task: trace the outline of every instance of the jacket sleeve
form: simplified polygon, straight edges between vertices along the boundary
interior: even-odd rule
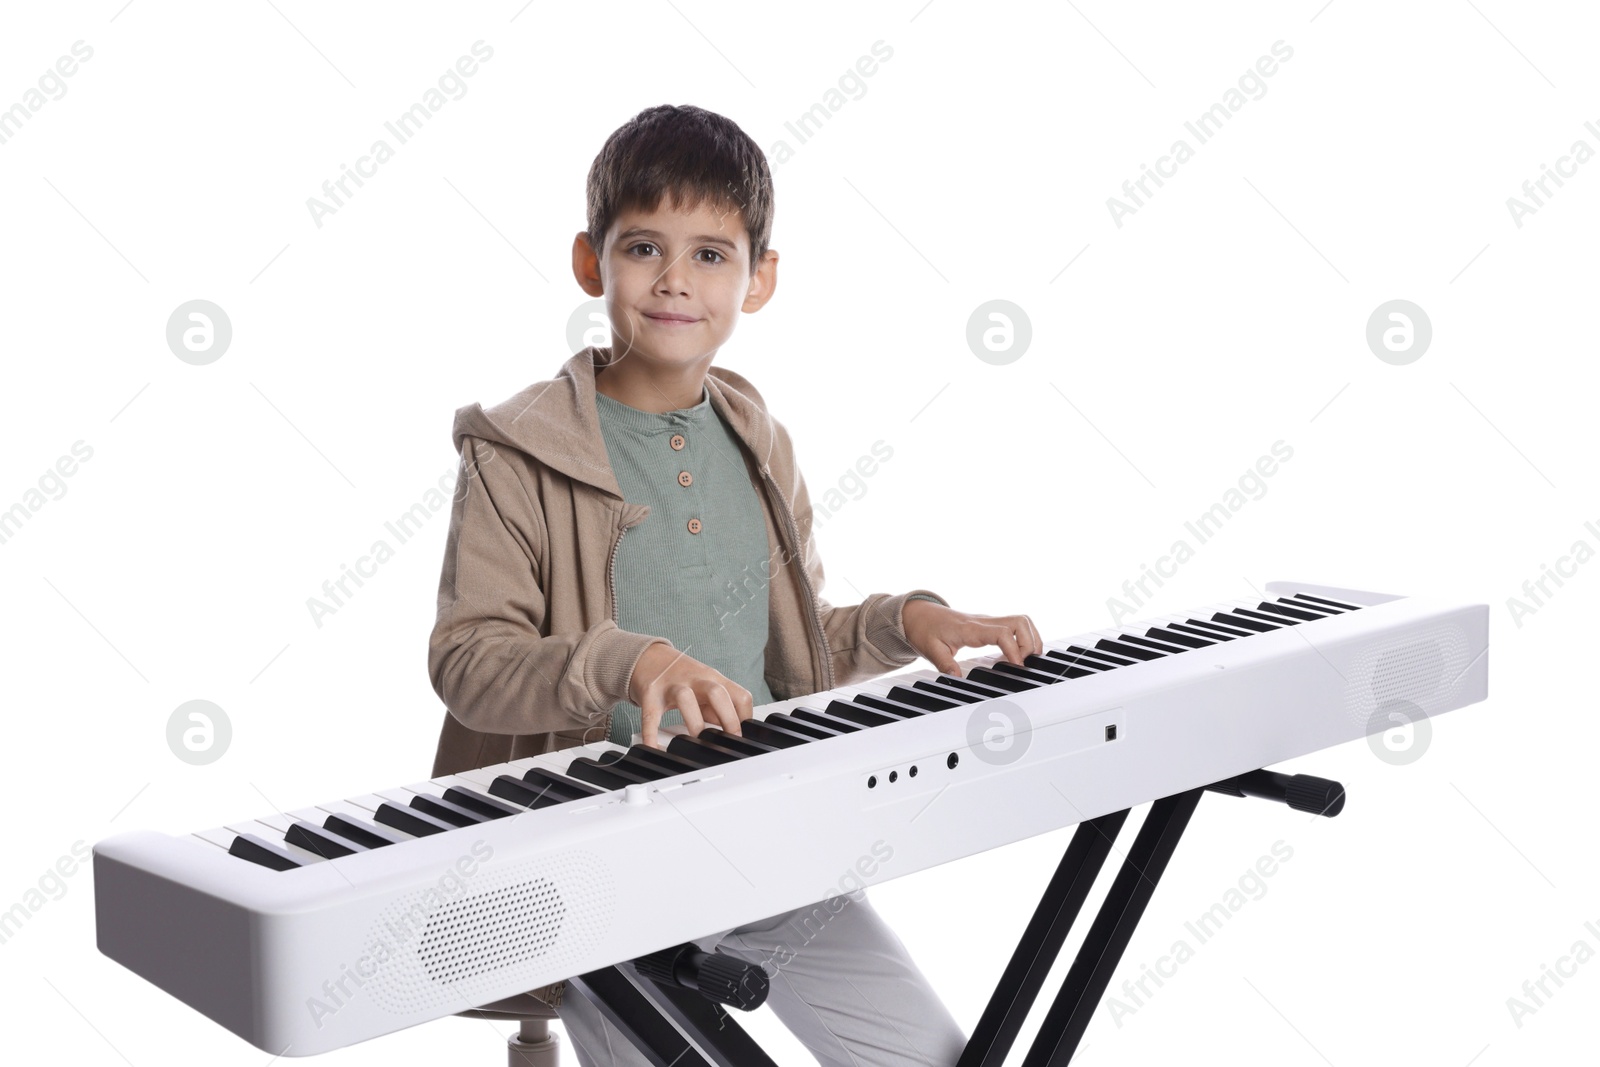
[[[833,606],[823,596],[824,570],[812,531],[813,513],[809,495],[797,462],[791,460],[794,481],[787,489],[796,523],[803,565],[818,599],[826,638],[831,652],[835,686],[850,685],[908,665],[919,657],[918,651],[905,640],[902,613],[905,602],[913,597],[928,598],[948,607],[942,596],[921,588],[898,594],[876,593],[867,595],[859,605]],[[779,446],[793,453],[786,429],[773,420]]]
[[[511,463],[495,459],[493,444],[465,436],[439,588],[436,620],[429,642],[429,675],[434,688],[455,718],[472,730],[500,734],[532,734],[597,727],[616,703],[626,698],[634,666],[646,647],[664,638],[621,630],[609,617],[581,632],[545,635],[546,601],[538,579],[538,555],[544,551],[544,525],[538,502],[526,491]]]

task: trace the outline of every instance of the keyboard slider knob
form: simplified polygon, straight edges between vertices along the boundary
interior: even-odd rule
[[[766,998],[770,987],[767,975],[761,967],[719,952],[706,953],[690,942],[634,959],[633,963],[641,974],[664,986],[680,986],[693,990],[710,1000],[747,1011],[760,1007]]]

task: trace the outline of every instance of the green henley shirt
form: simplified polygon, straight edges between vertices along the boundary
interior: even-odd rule
[[[650,505],[650,515],[624,533],[614,564],[619,628],[666,638],[680,651],[712,667],[749,691],[756,707],[776,700],[764,678],[764,655],[769,633],[768,546],[763,507],[743,456],[741,443],[712,405],[704,386],[700,402],[692,407],[657,413],[634,408],[596,391],[597,415],[610,463],[625,500]],[[629,746],[641,729],[642,711],[625,699],[614,706],[609,742]],[[681,726],[682,714],[675,708],[664,713],[662,726]]]
[[[747,470],[738,438],[715,411],[704,387],[701,401],[693,407],[658,413],[633,408],[597,391],[597,412],[610,463],[625,500],[650,505],[650,515],[624,533],[614,564],[619,628],[663,637],[687,655],[714,668],[749,691],[756,706],[775,701],[764,677],[764,653],[769,631],[769,599],[765,576],[769,551],[763,507]],[[627,746],[641,729],[641,708],[626,699],[614,706],[610,741]],[[664,714],[662,725],[682,725],[681,713],[676,708]]]

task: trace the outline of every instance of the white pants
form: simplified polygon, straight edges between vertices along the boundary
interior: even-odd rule
[[[824,1067],[955,1067],[968,1039],[910,957],[900,939],[875,911],[863,891],[727,930],[696,942],[703,951],[715,949],[764,968],[771,982],[766,1003]],[[569,990],[557,1011],[581,1067],[646,1067],[648,1060],[586,998]]]

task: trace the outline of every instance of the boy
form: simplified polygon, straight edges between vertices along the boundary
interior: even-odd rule
[[[925,656],[940,670],[959,674],[953,655],[961,648],[997,645],[1014,664],[1043,645],[1027,615],[994,617],[956,612],[930,591],[869,595],[861,605],[834,607],[821,599],[822,570],[811,535],[811,508],[787,432],[744,376],[710,364],[743,312],[759,311],[775,290],[778,253],[769,248],[773,190],[765,156],[737,124],[700,108],[663,106],[645,110],[610,136],[588,175],[588,228],[575,237],[571,261],[580,288],[607,303],[613,344],[580,351],[556,375],[487,410],[472,404],[456,414],[454,435],[462,460],[429,652],[430,678],[448,708],[433,770],[434,777],[599,740],[657,745],[661,726],[718,726],[735,735],[756,706],[861,681]],[[824,1065],[955,1064],[966,1038],[861,890],[774,977],[767,1003]],[[583,1066],[646,1061],[583,997],[562,999],[560,982],[533,992],[557,1008]],[[782,926],[807,908],[725,931],[701,942],[768,967],[783,944]]]

